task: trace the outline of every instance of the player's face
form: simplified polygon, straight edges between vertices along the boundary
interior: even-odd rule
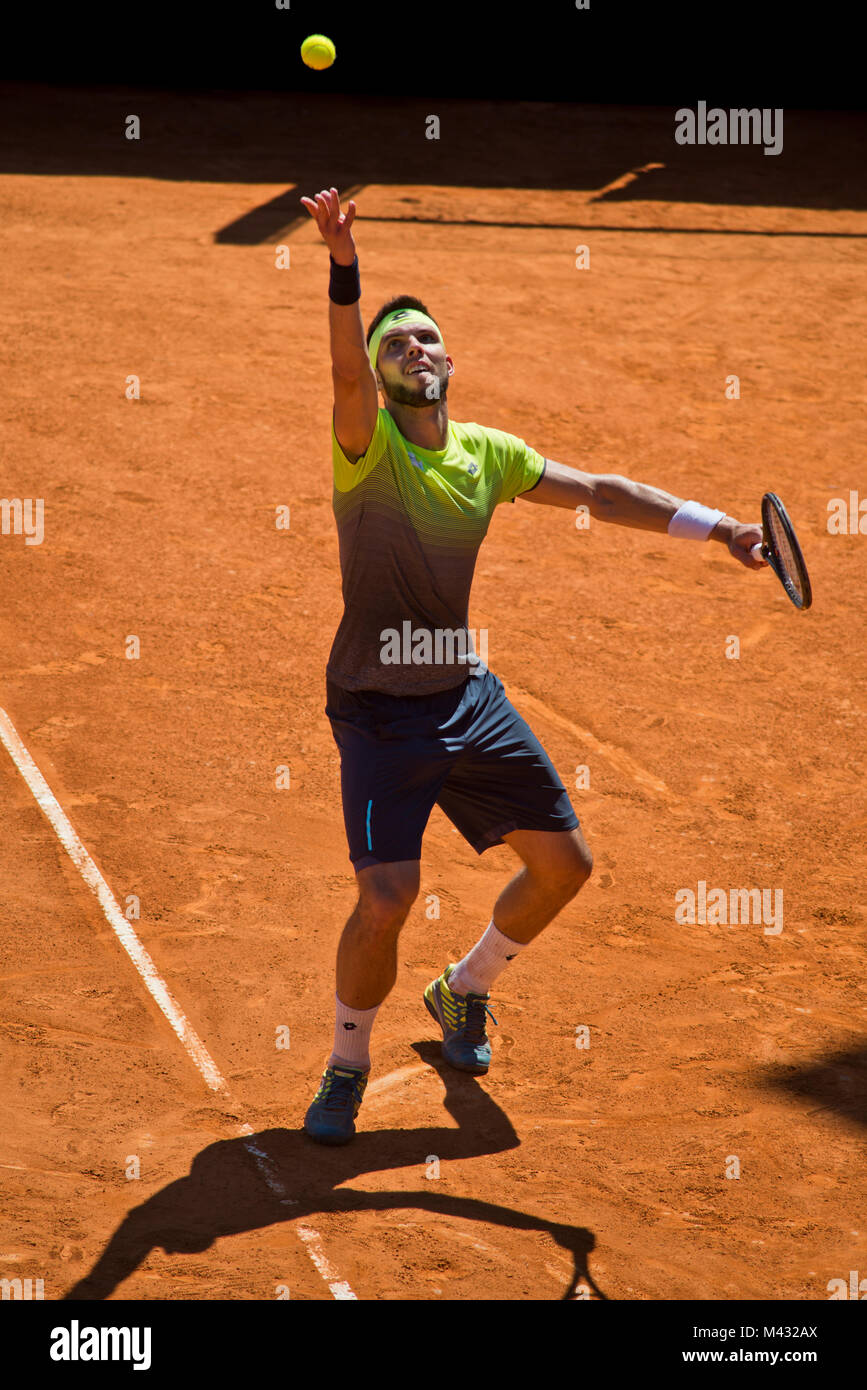
[[[386,335],[381,342],[378,357],[378,370],[385,397],[398,404],[420,407],[432,406],[447,394],[451,358],[447,357],[443,343],[431,328],[420,327]]]

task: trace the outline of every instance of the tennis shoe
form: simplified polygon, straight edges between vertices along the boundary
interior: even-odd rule
[[[348,1143],[355,1134],[355,1119],[360,1108],[370,1071],[334,1065],[327,1066],[322,1075],[317,1092],[306,1114],[303,1127],[308,1136],[322,1144],[337,1145]]]
[[[490,1016],[496,1025],[497,1021],[488,1006],[489,994],[481,995],[469,993],[465,996],[453,994],[448,986],[448,979],[457,967],[452,962],[440,977],[428,985],[424,993],[424,1002],[427,1009],[443,1030],[442,1054],[445,1060],[456,1069],[478,1075],[487,1074],[491,1060],[491,1048],[486,1032],[486,1014]]]

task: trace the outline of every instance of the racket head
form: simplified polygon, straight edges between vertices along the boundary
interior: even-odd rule
[[[762,497],[763,542],[761,552],[775,572],[792,603],[799,609],[807,610],[812,604],[812,589],[801,549],[795,532],[784,506],[777,495],[769,492]]]

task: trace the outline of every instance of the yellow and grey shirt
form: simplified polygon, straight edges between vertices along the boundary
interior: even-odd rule
[[[366,452],[353,464],[343,455],[332,425],[333,507],[338,529],[344,612],[331,649],[326,674],[331,681],[348,690],[377,690],[397,695],[429,694],[458,686],[472,669],[474,648],[467,626],[469,597],[477,554],[495,507],[538,485],[545,472],[545,459],[518,437],[473,423],[449,422],[447,446],[437,451],[423,449],[402,437],[390,412],[380,407],[374,434]]]

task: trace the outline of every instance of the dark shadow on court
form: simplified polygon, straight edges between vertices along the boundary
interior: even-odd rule
[[[375,216],[365,219],[375,225],[391,223],[411,224],[416,223],[433,226],[490,227],[509,229],[583,231],[588,233],[603,232],[615,232],[619,235],[644,234],[683,236],[700,234],[726,237],[793,238],[850,240],[867,239],[867,232],[814,230],[805,231],[702,227],[698,225],[686,227],[664,227],[631,223],[627,226],[600,223],[595,220],[582,225],[546,222],[511,222],[500,220],[428,218],[412,216],[398,217]],[[346,196],[355,197],[355,189]]]
[[[218,1238],[328,1213],[415,1209],[530,1233],[545,1232],[571,1257],[574,1272],[560,1300],[572,1300],[582,1282],[595,1298],[607,1301],[588,1271],[588,1258],[596,1238],[586,1228],[549,1220],[490,1202],[438,1193],[433,1179],[417,1191],[361,1192],[339,1186],[363,1174],[423,1166],[434,1153],[443,1163],[505,1152],[520,1145],[509,1118],[472,1076],[456,1072],[441,1062],[439,1045],[427,1042],[412,1045],[422,1060],[435,1067],[445,1085],[444,1105],[460,1127],[365,1131],[362,1127],[348,1146],[336,1148],[318,1145],[299,1130],[271,1129],[249,1137],[212,1143],[194,1158],[189,1175],[168,1185],[128,1214],[89,1273],[66,1293],[63,1301],[105,1300],[138,1268],[155,1247],[170,1253],[202,1253]],[[247,1145],[263,1150],[270,1160],[269,1173],[288,1194],[288,1202],[270,1187]]]
[[[571,102],[545,102],[355,96],[339,92],[185,91],[113,86],[87,88],[11,83],[3,86],[0,131],[0,173],[174,180],[274,186],[268,197],[256,188],[222,227],[190,226],[190,236],[225,244],[262,245],[290,235],[311,221],[299,198],[335,184],[345,198],[376,184],[392,189],[390,217],[413,221],[465,222],[450,206],[450,188],[504,189],[504,227],[562,226],[566,235],[581,224],[560,210],[556,196],[526,199],[524,193],[586,192],[593,219],[602,204],[669,201],[696,204],[694,231],[716,231],[714,206],[862,210],[867,206],[867,181],[863,174],[867,144],[867,115],[857,111],[785,110],[782,153],[768,157],[757,145],[683,146],[675,143],[675,107],[581,105]],[[141,120],[140,139],[128,140],[124,133],[130,114]],[[425,137],[430,114],[439,119],[439,140]],[[99,195],[121,206],[120,188]],[[623,230],[631,230],[632,218],[623,216]]]
[[[832,1054],[813,1066],[788,1069],[776,1068],[771,1072],[768,1084],[786,1091],[809,1104],[808,1114],[813,1117],[826,1113],[834,1113],[854,1123],[867,1125],[867,1048],[854,1048]]]

